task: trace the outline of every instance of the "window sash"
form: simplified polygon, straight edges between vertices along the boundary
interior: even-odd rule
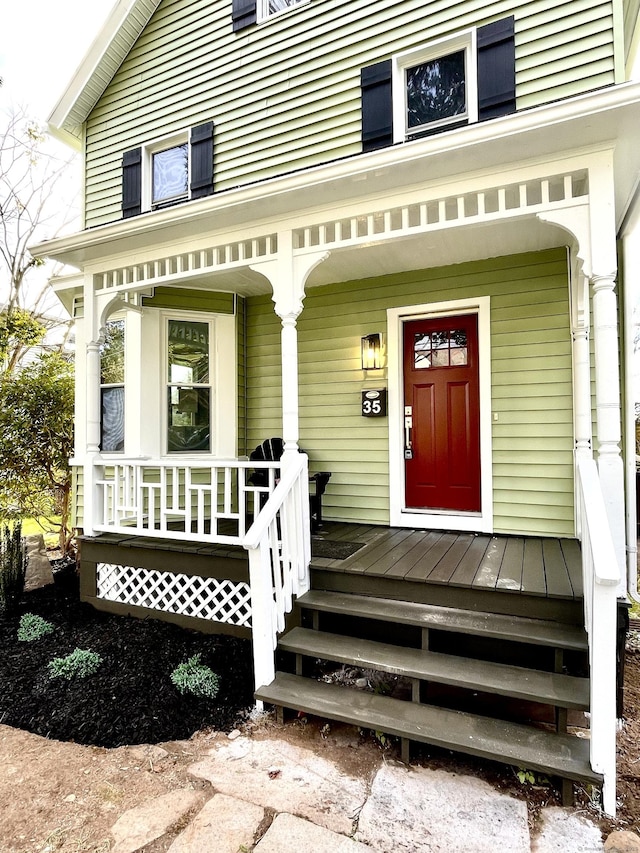
[[[213,390],[211,382],[213,363],[213,326],[212,321],[173,316],[166,318],[165,331],[166,353],[165,359],[166,417],[165,441],[168,453],[193,452],[211,453],[213,445]]]

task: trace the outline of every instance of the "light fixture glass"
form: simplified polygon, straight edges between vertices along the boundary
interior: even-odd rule
[[[374,333],[361,338],[361,362],[363,370],[376,370],[382,367],[382,333]]]

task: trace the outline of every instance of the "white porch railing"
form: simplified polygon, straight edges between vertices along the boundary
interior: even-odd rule
[[[308,457],[300,452],[280,462],[226,461],[215,465],[162,463],[158,461],[120,461],[110,464],[101,459],[96,486],[98,498],[97,521],[91,528],[99,532],[118,532],[128,535],[242,545],[248,552],[255,681],[256,687],[270,683],[275,676],[275,651],[278,633],[284,630],[286,614],[293,608],[293,597],[308,591],[311,551],[309,505]],[[268,473],[266,486],[247,483],[248,470],[265,469]],[[276,471],[281,468],[283,472],[276,484]],[[141,570],[131,569],[135,576]]]
[[[227,460],[208,465],[196,460],[170,462],[131,460],[101,461],[96,480],[97,502],[92,529],[101,532],[113,532],[158,538],[181,538],[187,540],[241,545],[248,528],[264,503],[275,489],[276,472],[281,463],[238,460]],[[268,472],[266,486],[248,483],[249,474],[262,468]]]
[[[247,534],[243,543],[248,552],[252,610],[252,637],[254,654],[255,688],[271,683],[275,676],[275,651],[278,633],[285,629],[285,616],[293,608],[293,596],[300,596],[309,589],[309,567],[311,555],[309,512],[308,456],[297,453],[285,466],[279,483]]]
[[[609,527],[596,464],[593,460],[584,458],[578,461],[578,492],[581,529],[585,627],[589,641],[590,677],[590,758],[592,770],[604,776],[603,795],[603,810],[611,816],[615,815],[616,789],[616,683],[617,593],[620,575]]]

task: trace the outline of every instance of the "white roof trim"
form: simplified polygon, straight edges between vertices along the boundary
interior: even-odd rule
[[[118,0],[98,35],[91,45],[62,96],[49,117],[49,127],[52,134],[68,144],[79,147],[82,137],[82,127],[89,114],[101,96],[140,35],[152,15],[160,4],[160,0]]]

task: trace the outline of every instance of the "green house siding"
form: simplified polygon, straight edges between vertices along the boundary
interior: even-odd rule
[[[566,255],[563,249],[309,289],[299,321],[300,444],[309,455],[312,469],[333,472],[323,505],[326,518],[384,524],[389,523],[388,418],[368,419],[360,415],[360,390],[387,385],[386,379],[365,379],[360,364],[360,337],[373,331],[386,331],[387,308],[484,296],[491,297],[491,356],[494,524],[496,532],[562,536],[574,536],[572,381]],[[281,435],[280,364],[280,325],[268,297],[247,300],[247,442],[252,447],[268,436]]]
[[[89,117],[86,128],[86,227],[121,219],[122,152],[207,121],[215,122],[215,190],[221,190],[360,153],[361,145],[360,69],[403,51],[515,13],[517,109],[529,108],[614,83],[613,0],[577,0],[555,4],[530,0],[508,9],[499,1],[464,0],[454,5],[432,0],[352,0],[346,6],[334,0],[313,0],[263,25],[232,33],[231,0],[163,0]]]

